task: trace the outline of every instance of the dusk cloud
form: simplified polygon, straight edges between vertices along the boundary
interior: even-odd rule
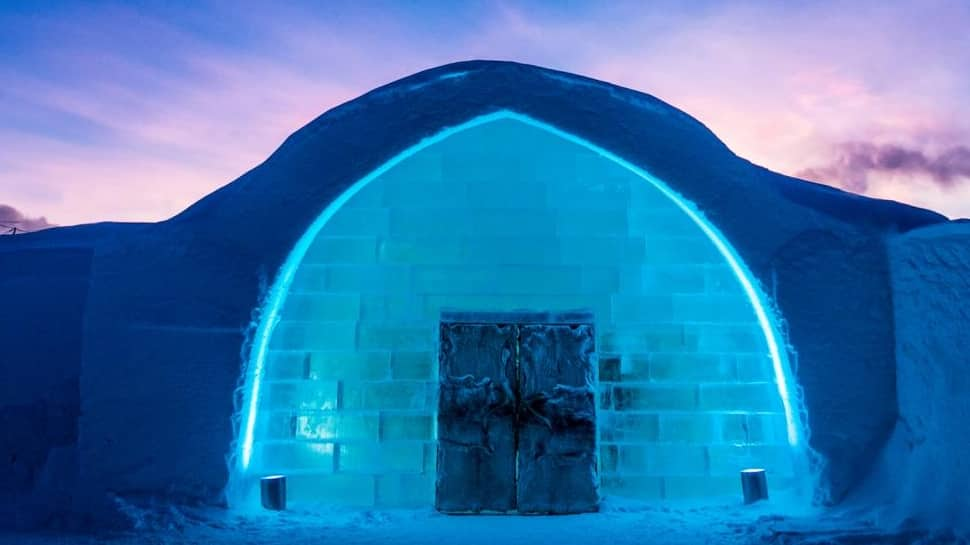
[[[864,193],[869,190],[872,180],[882,176],[900,174],[927,179],[945,188],[949,188],[960,182],[970,182],[970,146],[952,146],[935,155],[930,155],[921,150],[894,144],[881,145],[868,142],[846,142],[837,146],[834,159],[827,164],[800,170],[796,176],[845,188],[855,192]]]
[[[0,204],[0,234],[16,232],[31,232],[55,226],[49,223],[45,217],[30,217],[10,205]]]

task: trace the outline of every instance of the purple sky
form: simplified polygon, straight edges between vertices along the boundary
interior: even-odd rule
[[[288,135],[324,111],[384,83],[428,67],[471,58],[511,59],[583,74],[651,93],[700,119],[741,156],[779,172],[801,176],[875,196],[891,198],[939,210],[952,217],[970,216],[970,2],[964,0],[903,2],[547,2],[390,2],[318,3],[326,6],[237,2],[112,3],[37,3],[8,0],[0,4],[0,219],[19,222],[35,229],[47,222],[63,225],[104,220],[153,221],[167,218],[264,160]]]

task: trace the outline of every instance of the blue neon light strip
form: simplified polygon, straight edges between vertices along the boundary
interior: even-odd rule
[[[741,285],[753,309],[766,340],[786,418],[789,445],[798,446],[801,435],[800,421],[795,414],[789,388],[790,368],[786,353],[780,349],[777,332],[763,303],[764,298],[752,280],[752,276],[736,252],[718,231],[693,205],[655,177],[616,155],[580,138],[527,116],[506,110],[475,118],[463,124],[443,130],[400,153],[354,184],[330,204],[304,233],[288,256],[267,296],[255,337],[248,367],[250,371],[245,387],[243,431],[237,460],[240,471],[246,472],[250,466],[262,378],[264,373],[266,355],[273,330],[277,324],[297,269],[315,238],[336,212],[365,186],[403,161],[430,146],[460,132],[498,120],[511,119],[542,129],[583,147],[623,167],[650,183],[670,199],[694,221],[711,241],[728,263]]]

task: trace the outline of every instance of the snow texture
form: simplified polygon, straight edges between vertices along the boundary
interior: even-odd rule
[[[855,502],[883,504],[881,523],[891,527],[914,523],[923,527],[955,530],[970,536],[970,497],[965,488],[970,479],[970,458],[966,455],[970,441],[970,326],[970,235],[970,222],[953,222],[917,230],[890,240],[896,330],[899,419],[893,435],[880,463]]]
[[[122,508],[131,521],[132,530],[90,535],[68,534],[0,534],[0,545],[145,545],[197,544],[202,545],[273,544],[298,545],[337,543],[344,545],[424,545],[435,543],[462,545],[534,545],[541,542],[562,545],[588,545],[593,542],[616,545],[662,544],[667,545],[760,545],[965,545],[969,543],[949,532],[930,532],[913,529],[885,532],[871,521],[844,513],[822,515],[811,513],[788,517],[777,514],[777,507],[768,502],[747,506],[693,507],[605,504],[599,513],[550,517],[492,516],[475,517],[442,515],[429,510],[403,510],[381,511],[335,509],[329,510],[267,512],[247,517],[218,509],[127,504]]]
[[[97,235],[102,226],[89,226],[64,233],[75,236],[51,237],[42,232],[32,237],[17,237],[15,248],[0,252],[0,428],[0,527],[10,525],[31,526],[46,523],[51,515],[70,509],[72,487],[77,471],[77,432],[80,403],[79,381],[81,362],[82,331],[93,251],[85,242]],[[48,238],[60,239],[62,247],[52,248],[45,243]]]
[[[0,475],[20,474],[2,486],[2,526],[61,525],[85,526],[126,522],[112,498],[164,498],[168,501],[220,502],[228,474],[226,460],[234,434],[235,395],[248,336],[267,285],[279,269],[290,249],[320,212],[354,182],[425,137],[483,114],[506,108],[550,124],[611,151],[661,179],[694,204],[726,235],[780,310],[790,343],[798,353],[797,376],[809,415],[812,446],[828,461],[823,483],[834,500],[858,485],[889,435],[897,416],[894,315],[906,327],[905,315],[893,311],[885,242],[886,236],[945,221],[939,214],[891,202],[871,199],[772,173],[737,157],[699,122],[651,96],[580,77],[516,63],[476,61],[434,68],[383,87],[328,112],[291,136],[267,161],[168,221],[147,225],[101,225],[54,229],[0,239],[0,300],[15,302],[16,313],[3,312],[4,347],[0,359],[4,426],[26,433],[17,448],[31,452],[26,463],[0,459]],[[90,273],[78,262],[64,269],[68,282],[9,265],[30,262],[35,248],[90,257]],[[925,389],[943,379],[917,367],[903,344],[900,377],[919,377]],[[944,337],[926,348],[937,369],[966,360],[949,360]],[[47,339],[33,337],[41,316],[55,317],[66,325]],[[933,413],[966,410],[953,393],[926,405]],[[951,320],[955,311],[942,283],[933,311]],[[23,498],[42,498],[52,482],[63,488],[43,510]],[[41,433],[27,428],[43,419],[62,431]],[[909,389],[899,389],[904,412],[915,412]],[[65,297],[50,297],[56,286],[63,286]],[[928,428],[926,438],[936,437],[943,428]],[[962,470],[955,460],[946,468]]]

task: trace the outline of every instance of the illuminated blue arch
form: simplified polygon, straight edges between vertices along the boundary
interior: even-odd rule
[[[585,140],[530,117],[508,110],[503,110],[475,118],[458,126],[447,128],[400,153],[352,185],[326,207],[300,238],[288,256],[266,297],[246,367],[240,428],[233,455],[233,476],[239,476],[247,474],[251,460],[261,387],[264,374],[266,357],[272,332],[277,324],[296,272],[313,241],[336,212],[365,186],[416,153],[455,134],[498,120],[510,119],[544,130],[585,148],[619,165],[651,184],[672,201],[699,227],[727,262],[741,286],[755,314],[768,348],[778,392],[784,409],[789,445],[800,450],[803,446],[806,431],[795,406],[796,400],[792,388],[793,381],[787,353],[781,346],[780,335],[765,297],[751,273],[730,244],[694,205],[658,179],[629,162]]]

